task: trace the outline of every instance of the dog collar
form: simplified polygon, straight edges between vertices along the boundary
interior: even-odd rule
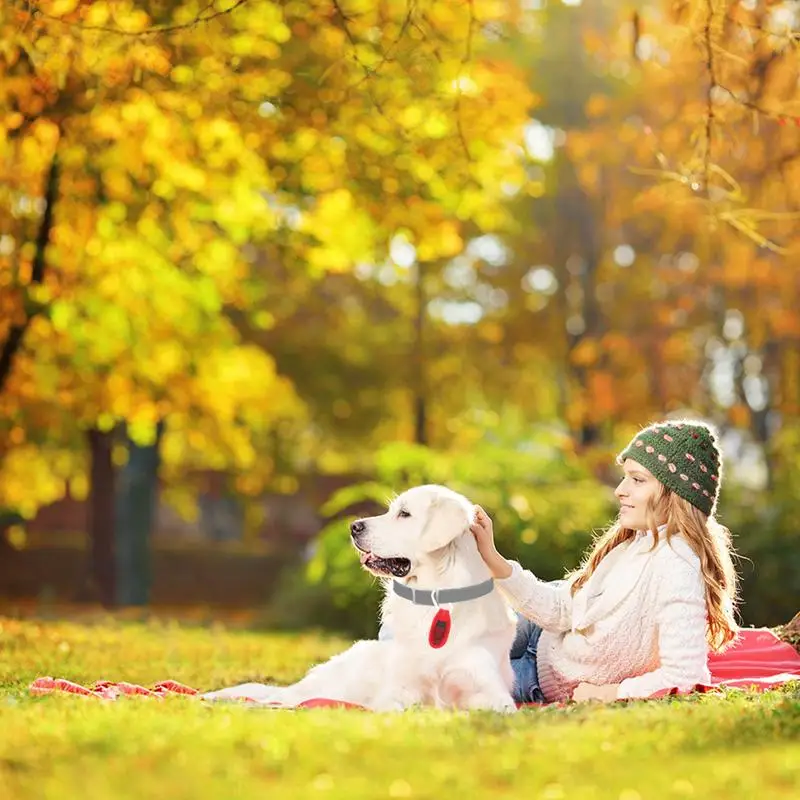
[[[449,609],[442,607],[442,604],[448,604],[475,599],[489,594],[494,589],[494,580],[491,578],[481,583],[459,588],[430,590],[416,589],[400,583],[394,580],[393,584],[395,593],[417,605],[428,605],[437,607],[437,612],[432,620],[428,636],[429,645],[435,649],[442,648],[449,638],[452,621]]]
[[[482,583],[457,588],[428,590],[410,587],[395,580],[393,582],[394,592],[400,596],[411,601],[416,605],[439,606],[445,604],[466,601],[476,599],[491,593],[494,587],[494,579],[490,578]]]

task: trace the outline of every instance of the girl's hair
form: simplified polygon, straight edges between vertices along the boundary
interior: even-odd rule
[[[655,533],[654,549],[659,537],[656,513],[659,509],[666,518],[665,536],[668,542],[675,535],[681,533],[699,559],[705,586],[705,596],[708,615],[707,640],[713,651],[720,652],[735,640],[739,627],[734,618],[735,608],[738,597],[738,577],[733,564],[730,531],[718,522],[713,515],[708,516],[687,501],[662,486],[658,497],[650,502],[647,512],[648,528]],[[572,581],[571,590],[573,594],[585,584],[600,562],[614,547],[635,537],[636,532],[617,523],[598,537],[582,565],[569,576]]]

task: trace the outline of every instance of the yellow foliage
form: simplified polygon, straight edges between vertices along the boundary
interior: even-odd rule
[[[261,0],[197,25],[196,16],[234,8],[233,0],[202,9],[196,2],[161,10],[156,22],[133,4],[52,0],[40,9],[71,24],[41,16],[20,26],[15,5],[0,7],[0,104],[12,111],[0,119],[0,231],[14,239],[15,287],[6,268],[12,261],[0,253],[0,337],[26,316],[18,286],[30,283],[48,171],[57,155],[60,170],[44,280],[27,294],[44,309],[29,327],[0,400],[8,424],[0,423],[0,502],[29,513],[71,488],[85,493],[85,472],[80,460],[56,472],[43,453],[81,451],[83,430],[94,425],[109,431],[124,420],[136,441],[151,442],[157,420],[169,414],[162,448],[167,476],[206,466],[252,471],[249,487],[261,486],[257,445],[280,418],[303,419],[304,406],[267,353],[245,344],[231,317],[234,311],[268,328],[273,318],[260,304],[272,289],[259,254],[279,240],[290,266],[316,276],[381,261],[396,230],[409,230],[421,259],[436,260],[457,255],[477,225],[493,229],[511,222],[502,202],[504,185],[525,179],[509,144],[518,139],[533,100],[522,70],[488,56],[484,28],[511,19],[517,10],[498,0],[441,0],[422,9],[437,24],[473,37],[469,65],[461,41],[419,37],[404,0],[349,3],[349,31],[320,4]],[[9,432],[29,429],[49,443],[37,448]],[[102,27],[133,33],[166,26],[158,36],[119,35]],[[16,197],[28,204],[23,214],[14,205]]]
[[[5,537],[8,542],[15,550],[23,550],[27,544],[27,535],[24,526],[20,525],[12,525],[6,530]]]
[[[40,506],[60,499],[65,493],[64,479],[54,473],[48,453],[31,444],[25,444],[7,451],[0,463],[0,507],[13,508],[24,518],[32,518]]]
[[[110,13],[109,3],[101,1],[92,3],[84,12],[84,19],[87,25],[92,26],[103,26],[109,21]]]
[[[303,221],[303,229],[311,233],[319,244],[311,247],[308,253],[309,264],[315,268],[327,271],[347,270],[360,260],[367,259],[374,246],[374,232],[369,214],[355,206],[353,197],[346,189],[340,189],[321,196],[315,208],[305,215]]]
[[[47,12],[56,17],[62,17],[74,12],[79,3],[79,0],[52,0],[51,2],[47,2],[44,4]]]
[[[586,367],[595,363],[598,359],[600,350],[597,341],[588,337],[581,340],[572,351],[570,357],[572,362],[577,366]]]

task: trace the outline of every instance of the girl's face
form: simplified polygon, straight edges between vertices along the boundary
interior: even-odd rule
[[[662,489],[662,485],[652,474],[648,469],[628,457],[623,464],[624,475],[614,493],[620,503],[619,523],[625,528],[644,531],[648,529],[647,513],[648,507],[655,503]],[[664,521],[656,508],[656,522],[659,526]]]

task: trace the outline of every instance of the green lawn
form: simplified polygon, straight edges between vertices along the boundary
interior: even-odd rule
[[[102,678],[150,684],[169,677],[204,690],[247,680],[289,681],[300,676],[310,664],[342,649],[347,642],[313,634],[294,636],[183,626],[163,622],[141,623],[99,620],[91,624],[21,621],[0,617],[0,798],[100,799],[121,798],[212,798],[265,800],[273,789],[290,797],[359,798],[403,797],[470,800],[483,797],[612,799],[683,798],[795,798],[800,796],[800,688],[798,684],[762,696],[739,693],[669,701],[532,710],[513,716],[416,711],[391,716],[332,709],[289,711],[206,705],[194,698],[123,698],[113,703],[75,696],[29,697],[26,687],[35,676],[52,675],[86,683]]]

